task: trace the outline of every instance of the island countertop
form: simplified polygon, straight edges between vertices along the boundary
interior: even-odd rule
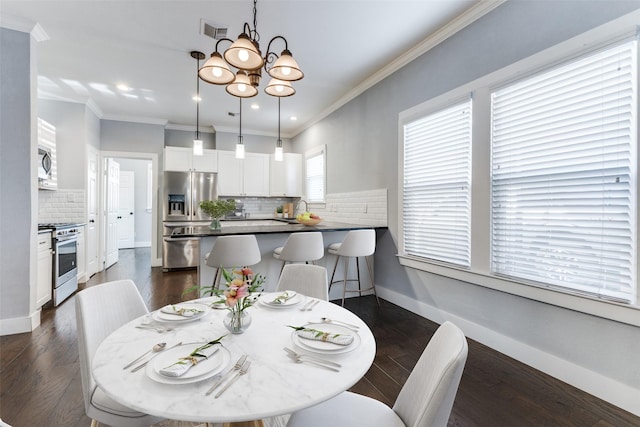
[[[252,234],[262,234],[285,233],[309,231],[329,232],[330,231],[344,231],[361,229],[382,228],[386,227],[362,224],[353,224],[324,221],[314,226],[308,226],[297,223],[266,219],[258,219],[254,220],[232,221],[221,221],[222,225],[220,230],[212,230],[207,226],[199,226],[175,227],[172,232],[171,237],[202,237],[231,235]]]

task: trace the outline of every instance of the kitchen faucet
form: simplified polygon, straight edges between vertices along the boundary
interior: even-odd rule
[[[304,201],[305,207],[305,211],[303,212],[308,212],[308,202],[306,200],[302,199],[300,199],[300,200],[296,206],[296,210],[300,209],[299,208],[300,203],[303,203]]]

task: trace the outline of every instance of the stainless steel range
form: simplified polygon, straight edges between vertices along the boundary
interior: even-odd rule
[[[78,259],[77,255],[77,243],[79,231],[77,224],[73,223],[53,223],[51,224],[39,224],[39,229],[49,228],[53,230],[52,235],[52,246],[54,250],[52,283],[53,291],[53,305],[57,306],[70,296],[78,289],[77,266]]]

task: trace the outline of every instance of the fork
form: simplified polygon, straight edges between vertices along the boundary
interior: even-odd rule
[[[173,330],[173,327],[156,326],[149,324],[142,324],[140,325],[136,325],[135,327],[137,328],[149,330],[154,330],[159,333],[169,332]]]
[[[206,395],[210,395],[213,391],[216,388],[234,371],[240,370],[244,364],[247,358],[247,354],[243,354],[237,361],[232,368],[228,371],[215,382],[206,393]]]
[[[311,307],[317,301],[313,300],[310,300],[310,301],[304,304],[302,308],[300,308],[300,311],[304,311]]]
[[[310,311],[321,301],[317,300],[315,301],[313,301],[306,309],[306,311]]]
[[[239,372],[236,373],[234,377],[230,380],[225,385],[215,396],[215,398],[217,398],[221,396],[239,377],[247,373],[248,370],[251,364],[251,361],[246,361],[242,367]]]

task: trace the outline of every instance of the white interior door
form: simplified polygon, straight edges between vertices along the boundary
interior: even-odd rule
[[[119,194],[118,248],[121,249],[135,247],[135,175],[133,171],[120,171],[119,178]]]
[[[118,261],[118,244],[119,188],[119,164],[114,160],[108,157],[107,162],[107,182],[106,189],[107,195],[106,199],[107,203],[106,209],[107,217],[106,246],[106,255],[105,268],[109,267]]]
[[[98,178],[99,154],[96,150],[88,149],[88,166],[87,209],[86,244],[86,274],[88,278],[100,270],[100,265],[98,259],[99,248],[98,229]]]

